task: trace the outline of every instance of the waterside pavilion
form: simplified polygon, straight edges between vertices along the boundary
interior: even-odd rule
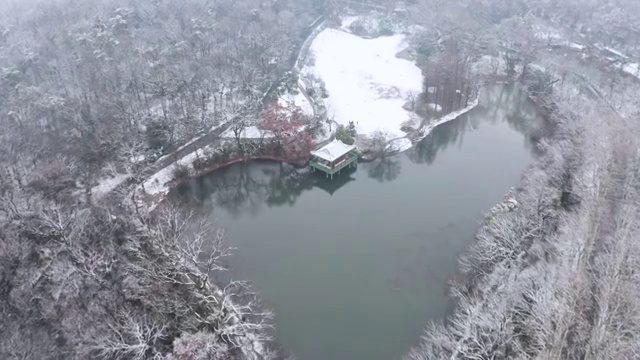
[[[334,174],[339,174],[342,169],[353,166],[357,166],[358,154],[355,145],[347,145],[337,139],[319,149],[311,152],[311,158],[309,163],[312,171],[320,170],[332,179]]]

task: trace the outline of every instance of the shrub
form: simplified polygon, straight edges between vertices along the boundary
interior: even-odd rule
[[[393,24],[388,20],[385,19],[381,20],[378,27],[378,31],[379,35],[384,36],[389,36],[394,35]]]
[[[308,126],[307,125],[307,130],[311,137],[315,138],[326,135],[326,133],[325,129],[323,125],[324,120],[322,118],[318,117],[313,117],[315,118],[312,118]]]
[[[313,98],[314,97],[316,93],[314,88],[310,87],[306,89],[306,91],[307,95],[308,95]]]
[[[306,66],[312,67],[315,66],[316,61],[316,57],[315,53],[311,50],[309,50],[308,53],[307,58],[305,62]]]
[[[344,143],[352,146],[355,142],[356,133],[355,124],[351,121],[347,126],[339,125],[336,130],[335,137]]]
[[[163,151],[171,145],[170,137],[171,130],[170,126],[164,122],[158,121],[152,121],[147,127],[146,135],[148,144],[151,149]]]
[[[324,98],[328,98],[329,96],[329,94],[326,88],[324,81],[321,80],[319,83],[321,97]]]
[[[433,40],[427,38],[423,38],[418,40],[415,47],[416,55],[416,61],[417,65],[421,67],[425,65],[434,52],[433,45]]]
[[[294,70],[289,72],[284,76],[286,76],[285,80],[284,85],[287,91],[292,94],[295,95],[299,93],[298,86],[299,77],[298,72]]]
[[[220,162],[222,158],[220,153],[216,152],[212,152],[212,153],[208,155],[207,160],[210,164],[214,164]]]
[[[189,168],[186,166],[182,164],[176,164],[176,165],[173,171],[173,177],[176,181],[177,180],[183,179],[189,176]]]
[[[199,171],[205,169],[210,163],[209,158],[205,156],[206,157],[200,157],[196,159],[193,163],[193,167],[194,169]]]
[[[404,122],[403,122],[400,129],[404,132],[407,133],[409,133],[415,130],[414,128],[414,124],[412,120],[408,120]]]
[[[217,154],[219,161],[224,162],[228,161],[231,157],[235,150],[234,145],[230,142],[225,142],[222,147],[220,151],[221,152]]]

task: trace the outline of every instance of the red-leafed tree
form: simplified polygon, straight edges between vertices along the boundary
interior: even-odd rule
[[[286,161],[297,162],[304,161],[309,156],[309,152],[313,149],[313,140],[305,126],[304,115],[299,107],[293,103],[289,103],[283,106],[275,101],[263,111],[258,126],[262,130],[267,131],[273,135],[273,143],[277,155],[282,156]]]

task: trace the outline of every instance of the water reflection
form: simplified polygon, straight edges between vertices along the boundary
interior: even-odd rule
[[[310,180],[313,184],[314,187],[318,188],[323,190],[332,196],[340,189],[352,181],[357,180],[352,176],[357,170],[356,166],[351,168],[346,168],[342,170],[341,175],[335,176],[333,180],[329,179],[322,179],[322,175],[318,173],[310,174]]]
[[[173,195],[174,199],[202,205],[209,203],[215,203],[217,207],[222,207],[229,213],[235,216],[246,213],[255,214],[264,204],[268,207],[277,206],[293,206],[298,198],[302,193],[315,187],[323,190],[331,195],[350,182],[356,179],[352,176],[357,168],[346,169],[332,180],[324,177],[319,173],[311,173],[306,169],[299,169],[286,164],[269,161],[258,161],[249,163],[232,165],[211,175],[195,179],[190,182],[179,187]]]
[[[401,162],[398,156],[383,156],[375,160],[370,163],[365,164],[364,167],[369,177],[378,181],[379,182],[391,181],[396,179],[399,175],[401,170]]]
[[[263,206],[293,206],[301,194],[316,187],[325,191],[331,195],[356,179],[352,176],[356,169],[346,169],[332,180],[324,177],[319,173],[311,173],[306,169],[298,169],[288,165],[272,162],[252,162],[245,164],[238,164],[219,171],[214,174],[196,179],[178,189],[177,194],[179,199],[187,199],[193,202],[204,203],[212,202],[235,216],[246,213],[255,214]],[[412,163],[432,164],[440,152],[452,145],[462,146],[466,134],[478,128],[481,123],[507,122],[511,128],[525,135],[525,147],[531,151],[535,151],[535,141],[542,136],[544,129],[544,122],[540,120],[533,103],[520,92],[508,86],[495,86],[485,90],[481,96],[480,106],[455,120],[439,126],[427,137],[405,154]],[[369,177],[381,183],[396,180],[402,170],[402,156],[384,156],[370,163],[358,165]]]
[[[546,128],[546,124],[539,114],[536,106],[530,99],[521,92],[516,90],[511,86],[495,86],[487,89],[482,100],[483,107],[492,110],[484,114],[488,115],[492,111],[491,118],[494,123],[503,119],[515,130],[526,136],[528,141],[525,144],[529,150],[535,151],[535,143],[545,134]]]
[[[211,208],[219,224],[225,227],[230,245],[237,248],[229,264],[231,278],[251,280],[277,314],[276,338],[301,359],[319,360],[384,359],[397,358],[416,342],[427,320],[435,320],[447,314],[451,302],[446,292],[448,282],[457,270],[456,258],[470,243],[484,212],[502,198],[505,192],[517,182],[532,156],[523,146],[537,129],[538,120],[530,111],[535,109],[508,89],[496,88],[484,94],[482,106],[465,116],[438,127],[410,153],[381,159],[330,179],[321,174],[274,162],[257,161],[232,166],[183,186],[179,191],[190,203],[185,208]]]
[[[516,90],[511,86],[493,86],[486,89],[481,94],[480,105],[472,111],[459,117],[455,120],[441,125],[407,153],[409,159],[415,163],[421,163],[432,164],[439,152],[454,144],[461,146],[463,142],[465,134],[479,127],[481,122],[488,122],[492,124],[503,121],[507,122],[511,128],[525,135],[526,139],[525,144],[526,148],[532,152],[536,151],[535,143],[544,135],[544,123],[537,112],[535,105],[521,92]]]

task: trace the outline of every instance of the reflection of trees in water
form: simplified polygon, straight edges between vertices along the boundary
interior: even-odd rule
[[[438,152],[444,150],[450,145],[457,142],[459,146],[462,145],[463,135],[467,131],[469,126],[478,125],[471,121],[468,115],[463,115],[457,119],[446,123],[439,126],[423,140],[416,144],[407,154],[410,160],[416,163],[424,163],[431,164],[434,162]],[[479,108],[473,111],[484,111]]]
[[[297,170],[289,166],[285,166],[281,163],[279,164],[278,176],[270,178],[269,191],[265,201],[268,206],[281,206],[286,204],[290,206],[294,204],[297,199],[302,193],[305,190],[309,190],[313,187],[308,172],[297,171]]]
[[[353,179],[347,170],[332,180],[326,179],[320,174],[311,174],[280,163],[266,162],[250,162],[245,164],[237,164],[218,171],[208,176],[193,180],[188,184],[180,187],[176,192],[178,196],[196,203],[212,202],[234,215],[258,212],[262,205],[273,206],[293,205],[303,191],[318,187],[332,194]],[[544,123],[537,114],[535,106],[521,93],[507,86],[495,86],[487,89],[483,94],[481,106],[455,120],[439,126],[424,140],[419,143],[407,154],[410,160],[416,163],[432,164],[438,153],[453,144],[461,145],[466,132],[479,127],[482,122],[498,123],[505,120],[512,128],[526,136],[526,146],[533,149],[534,140],[542,134]],[[401,159],[395,156],[385,156],[363,166],[368,176],[380,182],[391,181],[399,176],[401,169]]]
[[[540,116],[534,103],[521,92],[516,90],[511,86],[495,86],[487,89],[486,94],[487,107],[493,108],[493,122],[503,119],[515,130],[526,136],[531,141],[527,141],[527,147],[531,149],[534,142],[541,138],[545,130],[545,123]]]
[[[391,181],[397,178],[401,170],[401,163],[398,157],[392,156],[383,156],[365,165],[368,176],[380,182]]]
[[[222,208],[233,215],[239,215],[243,213],[256,213],[265,204],[269,206],[293,205],[303,190],[311,188],[308,179],[308,174],[297,170],[290,166],[279,163],[252,162],[241,164],[236,164],[217,171],[207,176],[192,180],[189,184],[181,186],[177,192],[180,197],[196,204],[214,203],[216,207]]]
[[[344,173],[332,180],[311,174],[306,170],[300,170],[286,164],[271,162],[249,162],[244,164],[236,164],[217,171],[207,176],[196,179],[178,188],[174,194],[175,197],[197,205],[212,203],[218,208],[222,208],[231,214],[235,216],[245,213],[257,213],[263,205],[272,206],[294,205],[297,199],[305,190],[309,190],[316,186],[332,194],[338,189],[354,178]]]
[[[477,129],[481,122],[487,122],[494,124],[505,121],[515,130],[526,136],[525,146],[531,151],[535,150],[535,143],[544,133],[544,123],[538,114],[535,106],[524,94],[510,86],[494,86],[488,88],[483,92],[479,107],[453,121],[440,125],[428,136],[407,153],[410,160],[416,163],[433,163],[438,153],[454,143],[462,144],[465,133],[472,129]]]
[[[230,213],[235,215],[246,212],[254,212],[264,203],[264,199],[269,185],[269,179],[273,174],[266,173],[261,176],[256,176],[248,164],[237,164],[217,171],[208,176],[198,178],[180,187],[177,191],[178,195],[189,202],[196,203],[203,203],[214,202],[217,207],[221,207],[225,209]]]

